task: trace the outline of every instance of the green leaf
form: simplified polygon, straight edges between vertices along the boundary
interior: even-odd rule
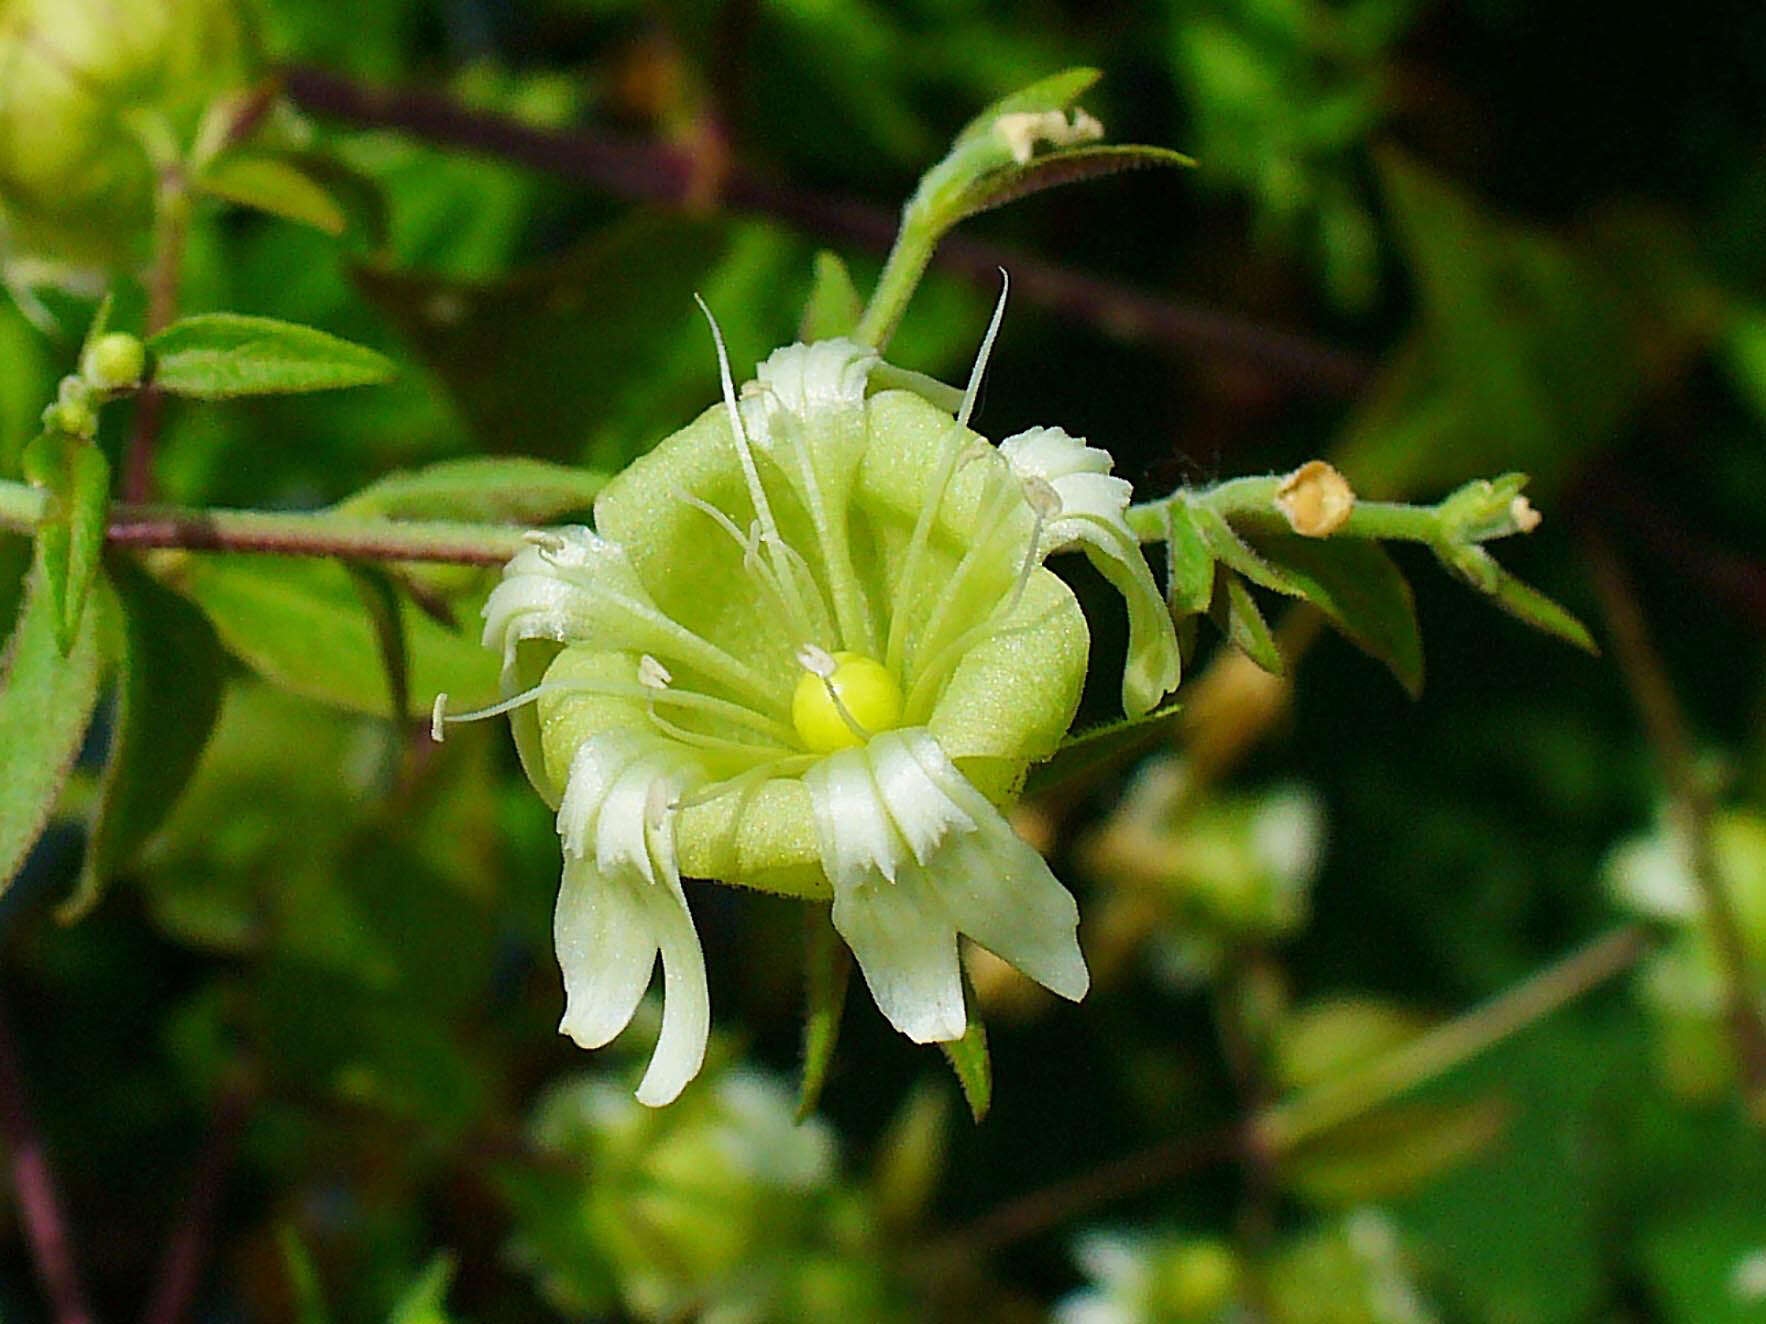
[[[445,1297],[454,1273],[453,1258],[445,1252],[435,1256],[396,1304],[388,1319],[388,1324],[447,1324],[450,1318],[445,1309]]]
[[[814,260],[814,281],[799,324],[799,340],[807,342],[850,335],[863,313],[863,302],[842,259],[832,251],[822,250],[816,253]]]
[[[974,1121],[978,1123],[984,1119],[991,1105],[991,1063],[985,1027],[979,1016],[974,993],[964,978],[969,1021],[961,1039],[938,1044],[957,1078]]]
[[[1600,653],[1599,647],[1585,625],[1570,612],[1548,596],[1505,571],[1500,576],[1492,597],[1498,606],[1523,622],[1596,656]]]
[[[336,563],[273,557],[204,556],[187,562],[180,586],[206,610],[227,649],[264,678],[292,692],[355,712],[384,717],[393,702],[379,642],[347,572]],[[446,690],[461,705],[492,701],[497,693],[497,661],[475,638],[446,629],[405,601],[399,608],[410,654],[410,717],[426,716],[435,693]]]
[[[587,510],[608,478],[606,473],[522,457],[472,457],[433,464],[420,469],[387,475],[339,503],[336,509],[352,514],[397,519],[444,519],[536,525],[557,522],[566,516]]]
[[[204,193],[317,229],[334,237],[342,234],[347,224],[346,214],[326,189],[291,162],[278,156],[236,153],[217,159],[194,183]]]
[[[1189,502],[1173,498],[1166,506],[1167,524],[1167,597],[1174,621],[1206,612],[1212,599],[1215,561]]]
[[[391,577],[379,567],[363,563],[346,563],[345,568],[352,580],[372,625],[389,695],[388,712],[396,726],[400,725],[411,708],[407,643],[400,608],[400,595]]]
[[[18,622],[7,645],[0,685],[0,891],[10,884],[43,830],[79,750],[97,700],[109,644],[109,609],[102,589],[95,597],[92,610],[84,613],[72,647],[64,657],[57,645],[55,611],[46,584],[41,555],[33,565]]]
[[[1213,506],[1191,501],[1188,508],[1212,558],[1239,575],[1270,590],[1294,597],[1304,596],[1304,586],[1259,555]]]
[[[1001,115],[1066,109],[1101,79],[1102,73],[1097,68],[1078,66],[1052,74],[996,100],[968,122],[954,140],[953,147],[959,148],[993,136],[995,120]]]
[[[806,1014],[803,1033],[803,1063],[796,1117],[800,1122],[814,1112],[832,1065],[851,966],[850,952],[831,925],[829,912],[825,906],[811,905],[806,912]]]
[[[194,315],[177,321],[147,341],[152,360],[152,384],[167,393],[195,399],[219,400],[258,395],[300,393],[377,384],[387,381],[396,373],[393,363],[378,352],[309,327],[262,317],[215,313]]]
[[[1138,718],[1127,718],[1103,724],[1066,739],[1048,761],[1030,769],[1024,787],[1025,797],[1045,795],[1070,783],[1123,762],[1155,744],[1164,743],[1175,729],[1180,719],[1181,705],[1172,703]]]
[[[1196,166],[1196,160],[1174,150],[1152,146],[1123,144],[1056,149],[983,176],[962,193],[954,222],[1054,187],[1100,178],[1130,170],[1152,168],[1188,168]]]
[[[206,616],[183,596],[164,587],[126,558],[117,559],[111,579],[121,608],[122,632],[115,728],[76,890],[57,915],[67,922],[89,913],[112,875],[125,865],[167,818],[194,772],[218,716],[226,666],[224,651]]]
[[[103,452],[89,440],[53,431],[40,434],[26,449],[22,458],[26,478],[49,494],[48,516],[38,527],[36,537],[44,570],[44,583],[53,614],[57,644],[65,656],[72,648],[90,588],[96,575],[108,524],[110,469]]]
[[[1413,699],[1421,693],[1424,676],[1422,642],[1410,586],[1390,556],[1376,543],[1345,539],[1323,539],[1278,535],[1247,535],[1247,540],[1267,561],[1300,586],[1304,598],[1325,613],[1348,639],[1388,667]]]
[[[1285,664],[1278,645],[1248,587],[1239,576],[1223,568],[1219,573],[1215,598],[1210,613],[1230,641],[1262,669],[1277,677],[1285,673]]]
[[[294,1300],[296,1324],[329,1324],[329,1316],[316,1267],[296,1227],[288,1222],[277,1227],[277,1240]]]
[[[1390,1106],[1342,1124],[1302,1146],[1282,1161],[1284,1183],[1312,1204],[1342,1207],[1390,1199],[1416,1190],[1436,1176],[1485,1152],[1500,1138],[1512,1111],[1503,1099],[1493,1096],[1462,1102],[1422,1102]]]
[[[357,269],[355,278],[368,297],[392,318],[442,380],[485,449],[574,459],[629,387],[672,352],[697,316],[691,296],[709,277],[727,247],[727,228],[715,220],[646,213],[616,225],[560,258],[496,281],[474,282],[368,268]]]

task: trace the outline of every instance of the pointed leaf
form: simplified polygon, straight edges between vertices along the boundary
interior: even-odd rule
[[[0,891],[9,886],[45,826],[79,750],[96,703],[110,641],[108,611],[103,590],[94,595],[93,609],[84,613],[71,649],[64,657],[55,642],[55,619],[40,555],[32,569],[19,619],[8,642],[0,682]]]
[[[852,961],[849,950],[834,929],[826,906],[814,905],[808,908],[806,922],[806,1014],[803,1035],[803,1063],[796,1117],[800,1122],[810,1115],[817,1106],[833,1060]]]
[[[959,148],[993,135],[995,122],[1000,115],[1067,109],[1102,78],[1101,71],[1093,67],[1078,66],[1049,75],[992,103],[968,122],[954,140],[953,148]]]
[[[387,381],[396,373],[393,363],[383,355],[311,327],[260,317],[216,313],[195,315],[174,323],[147,341],[152,360],[152,383],[166,393],[197,399],[218,400],[254,395],[300,393],[375,384]]]
[[[1025,781],[1024,792],[1025,797],[1045,795],[1076,781],[1120,763],[1165,740],[1176,730],[1182,705],[1171,703],[1139,718],[1123,719],[1098,726],[1066,739],[1048,761],[1031,769]]]
[[[445,1310],[445,1298],[454,1273],[453,1258],[445,1252],[435,1256],[397,1302],[388,1319],[388,1324],[448,1324],[450,1317]]]
[[[1285,673],[1285,665],[1279,647],[1248,587],[1239,576],[1222,568],[1211,614],[1232,643],[1264,670],[1277,677]]]
[[[336,509],[353,514],[398,519],[444,519],[537,525],[558,522],[568,515],[587,511],[609,475],[599,471],[555,464],[525,457],[480,457],[439,462],[417,470],[389,474],[341,502]]]
[[[1194,501],[1189,507],[1196,526],[1212,556],[1222,564],[1249,580],[1273,591],[1296,597],[1304,595],[1303,586],[1258,554],[1239,534],[1218,511],[1206,504]]]
[[[217,159],[196,181],[196,187],[204,193],[317,229],[334,237],[342,234],[348,222],[343,209],[322,186],[289,161],[275,156],[237,153]]]
[[[1329,1206],[1351,1206],[1406,1195],[1441,1173],[1482,1153],[1500,1138],[1512,1110],[1503,1098],[1491,1096],[1464,1102],[1426,1102],[1390,1106],[1338,1126],[1300,1147],[1282,1166],[1285,1184],[1311,1203]]]
[[[1424,675],[1422,642],[1410,586],[1390,556],[1376,543],[1344,539],[1320,539],[1289,535],[1257,535],[1246,538],[1259,554],[1302,588],[1302,596],[1325,613],[1350,641],[1387,666],[1413,698],[1421,692]]]
[[[1175,622],[1206,612],[1212,599],[1215,561],[1199,526],[1195,512],[1187,501],[1174,499],[1166,505],[1167,525],[1167,599]]]
[[[1131,170],[1160,167],[1189,169],[1197,164],[1194,159],[1176,151],[1153,146],[1125,144],[1058,149],[1034,157],[1028,162],[988,173],[962,192],[955,219],[959,220],[1045,190],[1067,184],[1087,181]]]
[[[41,434],[25,450],[22,460],[26,478],[49,494],[48,514],[37,530],[46,590],[53,613],[57,643],[64,655],[71,650],[90,587],[96,575],[108,522],[110,469],[103,452],[89,440],[52,431]]]
[[[857,325],[863,310],[863,302],[843,261],[833,252],[821,250],[814,257],[814,282],[799,325],[799,339],[806,342],[849,335]]]
[[[212,626],[200,610],[181,595],[164,587],[128,559],[117,559],[111,577],[121,611],[121,643],[115,728],[89,833],[83,867],[75,892],[57,914],[65,922],[90,912],[110,878],[129,861],[166,819],[193,774],[219,713],[227,660]]]
[[[958,1080],[974,1121],[978,1123],[984,1119],[991,1105],[991,1062],[984,1025],[980,1019],[973,990],[966,987],[968,1014],[967,1027],[962,1039],[938,1044]]]
[[[336,563],[268,557],[207,556],[190,560],[183,568],[180,586],[206,610],[227,649],[264,678],[292,692],[355,712],[383,717],[390,709],[391,695],[376,635],[346,572]],[[447,630],[405,601],[399,609],[410,652],[410,716],[426,716],[435,693],[446,690],[460,706],[488,702],[496,698],[498,668],[493,654],[479,646],[475,629],[463,634]]]
[[[1503,570],[1492,596],[1497,605],[1521,621],[1558,638],[1592,655],[1600,655],[1599,646],[1583,623],[1553,599]]]

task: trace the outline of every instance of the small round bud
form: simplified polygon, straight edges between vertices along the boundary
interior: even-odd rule
[[[813,753],[829,753],[861,744],[863,738],[854,725],[871,735],[893,728],[900,719],[903,703],[902,691],[894,675],[879,662],[860,654],[842,651],[831,656],[832,668],[824,672],[805,663],[805,674],[800,678],[793,696],[792,719],[798,735]],[[829,656],[817,648],[821,658]]]
[[[42,416],[42,422],[45,429],[71,436],[88,437],[95,435],[97,422],[96,414],[87,399],[82,395],[64,392],[61,398],[46,408]]]
[[[143,342],[131,333],[113,332],[101,336],[87,349],[82,366],[82,373],[87,383],[95,390],[111,391],[138,384],[146,368],[146,351]]]
[[[1290,473],[1279,486],[1275,502],[1295,533],[1308,537],[1326,537],[1338,530],[1349,518],[1355,504],[1355,494],[1344,476],[1326,461],[1312,460]]]

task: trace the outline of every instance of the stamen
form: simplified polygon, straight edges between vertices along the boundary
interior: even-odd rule
[[[690,795],[675,800],[671,807],[678,811],[694,808],[733,793],[741,793],[770,778],[794,776],[818,762],[822,756],[814,754],[791,754],[710,785]]]
[[[430,732],[432,741],[437,744],[443,743],[445,737],[444,730],[445,712],[448,696],[446,692],[439,692],[436,697],[432,709]]]
[[[744,477],[762,532],[762,540],[774,553],[774,569],[787,596],[794,632],[802,636],[811,632],[811,623],[795,582],[786,574],[779,562],[778,548],[785,546],[759,475],[738,403],[725,344],[715,318],[702,297],[695,293],[694,298],[710,325],[719,366],[720,386]]]
[[[653,657],[647,654],[639,657],[638,676],[641,684],[654,689],[663,690],[668,688],[672,681],[672,675],[667,668]]]
[[[543,552],[554,555],[564,550],[566,543],[561,536],[551,531],[539,529],[531,529],[523,532],[522,537],[523,541],[540,548]]]
[[[805,643],[796,651],[796,660],[801,667],[824,679],[831,678],[838,665],[832,655],[825,650],[811,643]]]
[[[548,693],[570,692],[574,687],[556,683],[542,683],[488,707],[464,713],[448,714],[445,710],[448,695],[444,692],[438,694],[432,709],[431,736],[438,744],[443,741],[443,724],[460,724],[498,716],[535,701]]]
[[[996,337],[1001,325],[1009,291],[1009,275],[1003,267],[999,269],[1002,279],[1002,287],[987,331],[984,336],[965,391],[963,401],[956,418],[959,425],[967,427],[977,401],[980,385]]]

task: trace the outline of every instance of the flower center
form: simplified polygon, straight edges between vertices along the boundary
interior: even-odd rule
[[[903,693],[894,675],[878,661],[862,654],[842,650],[832,655],[832,668],[806,668],[797,684],[792,701],[792,721],[799,738],[812,752],[824,754],[859,745],[869,736],[894,727],[902,717]]]

